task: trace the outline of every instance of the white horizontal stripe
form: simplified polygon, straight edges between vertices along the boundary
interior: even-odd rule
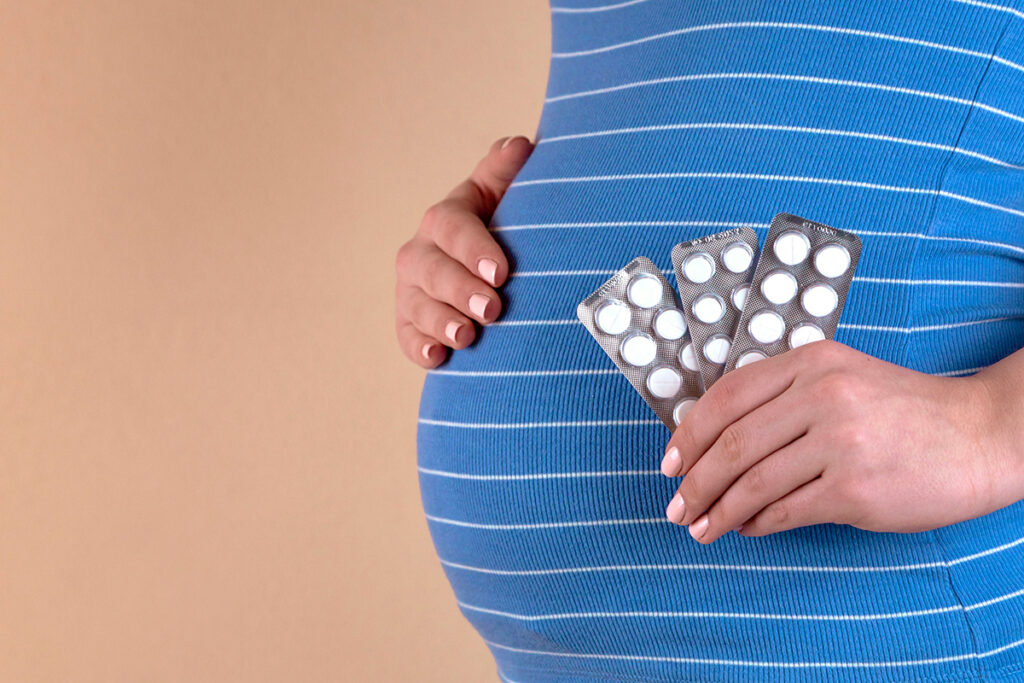
[[[912,286],[954,286],[1012,288],[1024,288],[1024,282],[976,281],[971,280],[905,279],[855,276],[851,281],[878,284],[892,284]],[[581,276],[610,276],[619,271],[594,269],[592,270],[563,270],[541,271],[518,271],[509,274],[508,278],[523,277],[558,277]],[[674,271],[670,270],[661,270],[664,275],[672,275]]]
[[[494,232],[501,232],[521,230],[615,227],[716,227],[729,228],[738,227],[769,228],[768,224],[762,223],[695,221],[616,221],[614,222],[574,222],[497,226],[490,228]]]
[[[573,653],[525,649],[500,644],[489,640],[484,640],[489,646],[518,653],[568,658],[634,661],[717,665],[777,668],[870,668],[912,666],[945,663],[987,657],[1024,644],[1024,638],[996,649],[981,653],[970,653],[936,658],[871,662],[846,661],[796,662],[715,659],[638,655],[622,655],[591,653]]]
[[[564,421],[560,422],[495,423],[472,423],[436,420],[425,418],[419,418],[418,423],[427,425],[447,427],[475,429],[521,429],[542,428],[591,427],[635,426],[656,425],[662,425],[661,420],[645,419],[623,420]]]
[[[428,374],[441,375],[478,377],[517,377],[595,375],[608,375],[620,373],[615,369],[569,369],[565,370],[542,370],[520,371],[466,371],[444,370],[428,370]]]
[[[521,621],[541,621],[571,619],[631,618],[710,618],[809,621],[869,621],[911,618],[962,611],[959,605],[922,610],[875,614],[838,614],[834,615],[822,614],[797,614],[687,611],[644,611],[559,613],[527,615],[495,610],[458,602],[459,606],[465,609]]]
[[[507,474],[482,475],[454,472],[418,467],[419,472],[430,475],[459,479],[485,481],[514,481],[579,478],[626,477],[661,475],[661,470],[586,471],[521,474],[517,475]]]
[[[647,2],[649,0],[627,0],[627,1],[609,5],[592,7],[575,8],[569,7],[551,7],[551,13],[587,13],[608,11]]]
[[[458,600],[459,606],[465,609],[521,621],[541,621],[575,619],[634,618],[674,619],[683,618],[772,620],[785,621],[877,621],[912,618],[957,612],[970,611],[1002,602],[1024,595],[1024,589],[981,602],[966,606],[956,605],[926,609],[885,613],[854,614],[850,613],[830,614],[803,614],[705,611],[605,611],[525,614],[502,611],[469,604]]]
[[[977,368],[972,368],[957,370],[953,370],[939,373],[935,373],[936,376],[952,377],[974,373],[986,369],[983,367],[975,367]]]
[[[512,183],[509,187],[521,187],[548,184],[559,184],[645,180],[688,179],[733,180],[746,180],[772,182],[790,182],[844,186],[908,194],[918,194],[944,197],[1023,217],[1024,211],[987,202],[971,197],[941,190],[880,184],[845,179],[764,174],[704,172],[680,172],[676,173],[646,173],[547,178],[517,181]]]
[[[1020,71],[1024,71],[1024,67],[1015,63],[995,56],[990,53],[939,43],[890,34],[834,26],[781,22],[728,22],[687,27],[601,47],[572,52],[554,52],[551,58],[562,59],[599,54],[677,36],[701,32],[738,29],[768,29],[797,30],[841,34],[913,45],[969,56],[987,61],[991,60]]]
[[[931,562],[897,565],[857,566],[827,565],[746,565],[703,563],[665,564],[600,565],[543,569],[508,570],[479,567],[457,563],[441,559],[443,565],[472,572],[505,576],[540,576],[585,573],[649,571],[729,571],[774,572],[835,573],[875,573],[947,568],[1008,550],[1024,543],[1024,536],[1013,541],[966,556],[945,562]]]
[[[513,320],[509,321],[501,320],[486,324],[488,327],[528,326],[543,325],[572,325],[579,324],[579,321],[575,319],[567,319],[563,320]]]
[[[770,224],[753,222],[717,222],[695,221],[619,221],[617,222],[585,222],[545,223],[499,226],[490,229],[495,232],[541,229],[565,229],[615,227],[720,227],[724,228],[741,227],[749,227],[755,230],[767,230]],[[970,243],[1006,249],[1024,254],[1024,247],[1010,244],[974,238],[954,237],[914,233],[856,230],[848,230],[859,235],[908,238],[928,240]]]
[[[1024,122],[1024,117],[981,103],[963,98],[932,92],[868,82],[808,76],[751,72],[725,72],[719,73],[693,74],[632,82],[619,85],[549,97],[544,101],[548,103],[615,92],[629,89],[673,83],[697,81],[702,80],[742,79],[757,80],[778,80],[870,89],[938,100],[979,109],[1019,122]]]
[[[724,129],[729,130],[759,130],[866,139],[927,148],[971,157],[1004,167],[1024,170],[1024,166],[1016,165],[997,158],[953,146],[885,135],[844,130],[770,124],[709,122],[705,123],[671,124],[614,129],[556,136],[539,139],[537,145],[542,144],[595,137],[678,130]]]
[[[645,524],[672,524],[666,517],[652,518],[622,519],[592,520],[587,520],[564,522],[505,524],[497,524],[475,523],[437,517],[430,515],[425,515],[426,519],[438,523],[464,527],[492,530],[534,530],[543,529],[606,526],[619,526]]]
[[[1024,13],[1012,8],[1001,5],[978,1],[980,0],[952,0],[955,2],[982,7],[998,11],[1010,13],[1020,18],[1024,18]]]
[[[908,334],[912,333],[933,331],[951,329],[997,322],[1009,321],[1013,320],[1017,321],[1022,319],[1017,317],[1000,317],[974,321],[967,321],[926,326],[906,327],[882,326],[863,325],[859,324],[840,323],[838,327],[844,329],[864,330],[885,332],[902,333]]]
[[[967,326],[977,325],[1014,320],[1022,320],[1022,318],[1012,316],[927,326],[905,327],[865,325],[867,324],[839,323],[837,328],[848,329],[902,333],[913,333],[949,329]],[[524,326],[533,325],[557,325],[580,324],[578,320],[531,320],[527,321],[516,321],[516,324]],[[891,281],[897,284],[903,282],[898,280]],[[915,284],[914,281],[907,281],[908,284]],[[488,326],[496,325],[499,323],[492,323]]]

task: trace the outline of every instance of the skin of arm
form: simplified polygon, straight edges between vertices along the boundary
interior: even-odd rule
[[[833,341],[821,341],[739,368],[717,381],[688,413],[671,437],[661,464],[667,477],[685,476],[665,512],[672,522],[686,526],[699,543],[709,544],[732,529],[745,536],[759,536],[813,524],[840,523],[871,531],[904,532],[924,531],[978,517],[1024,499],[1024,349],[972,376],[956,378],[928,375],[883,361]]]

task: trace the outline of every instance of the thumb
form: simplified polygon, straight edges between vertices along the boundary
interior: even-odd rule
[[[490,216],[513,180],[534,149],[534,144],[522,135],[508,138],[503,138],[493,143],[488,153],[477,165],[467,181],[458,187],[452,194],[458,198],[470,201],[480,216]]]

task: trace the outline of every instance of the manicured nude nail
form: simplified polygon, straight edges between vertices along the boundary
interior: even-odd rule
[[[421,352],[424,358],[429,361],[431,360],[430,353],[434,345],[435,344],[427,343],[422,346]]]
[[[453,342],[457,343],[457,335],[464,325],[456,321],[450,321],[446,326],[445,331],[445,335]]]
[[[678,448],[672,446],[666,453],[661,463],[661,470],[664,475],[668,477],[676,476],[679,471],[681,464],[681,460]]]
[[[705,533],[709,525],[707,514],[704,514],[688,527],[693,539],[700,539]]]
[[[500,149],[504,149],[510,145],[512,141],[516,139],[517,136],[513,136],[508,138],[503,142],[503,143]]]
[[[494,260],[486,258],[482,258],[478,263],[478,271],[483,279],[492,285],[496,285],[495,275],[496,276],[497,263]]]
[[[685,514],[685,503],[681,495],[677,492],[668,505],[666,511],[666,515],[670,521],[676,524],[680,524]]]
[[[487,306],[490,302],[489,298],[481,294],[473,294],[469,301],[469,307],[472,312],[481,319],[485,318]]]

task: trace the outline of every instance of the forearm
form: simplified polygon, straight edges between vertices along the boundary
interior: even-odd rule
[[[992,409],[989,421],[990,433],[983,433],[980,438],[983,444],[992,443],[990,464],[993,487],[993,494],[1000,505],[1009,505],[1024,498],[1024,349],[1021,349],[974,376]]]

